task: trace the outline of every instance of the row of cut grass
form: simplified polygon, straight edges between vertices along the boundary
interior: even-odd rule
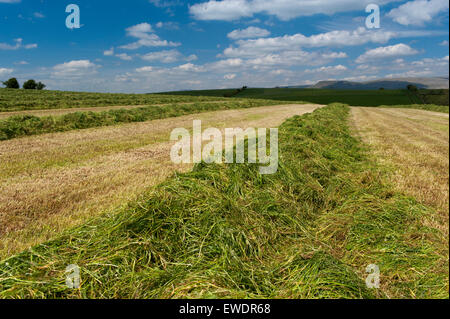
[[[162,106],[157,105],[130,109],[117,109],[100,112],[76,112],[67,114],[60,116],[46,116],[40,117],[29,115],[19,115],[10,117],[4,120],[0,120],[0,141],[25,136],[90,128],[95,127],[115,125],[121,123],[141,122],[204,112],[248,108],[262,106],[267,106],[281,104],[289,104],[289,102],[284,102],[265,100],[234,100],[221,103],[206,102],[202,102],[191,104],[173,104]]]
[[[149,94],[127,94],[105,93],[72,92],[68,91],[53,91],[45,90],[41,91],[33,90],[26,90],[8,89],[0,88],[0,112],[7,112],[27,110],[58,109],[90,107],[111,106],[149,105],[191,102],[199,102],[225,100],[223,98],[209,97],[178,96]]]
[[[341,105],[332,105],[307,115],[290,119],[280,127],[280,163],[278,172],[273,175],[259,175],[259,165],[251,164],[220,165],[199,163],[190,173],[176,175],[118,212],[105,215],[77,228],[68,231],[56,240],[40,245],[0,263],[0,297],[7,298],[292,298],[448,297],[448,258],[439,254],[439,232],[419,225],[420,218],[432,212],[412,199],[395,192],[384,180],[382,169],[368,156],[367,149],[351,135],[347,123],[349,107]],[[366,265],[374,263],[380,266],[382,287],[377,291],[367,289],[364,282]],[[81,266],[82,287],[75,290],[65,287],[65,271],[69,263]]]

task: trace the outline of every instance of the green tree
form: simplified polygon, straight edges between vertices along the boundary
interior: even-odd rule
[[[36,86],[36,89],[38,90],[42,90],[47,86],[41,82],[38,82]]]
[[[16,78],[11,78],[8,80],[1,83],[7,87],[5,88],[14,89],[19,89],[20,87],[19,83]]]
[[[35,80],[31,79],[27,81],[23,84],[23,89],[33,90],[37,88],[37,82],[36,84]]]
[[[417,92],[418,90],[417,86],[411,84],[407,86],[407,89],[412,92]]]

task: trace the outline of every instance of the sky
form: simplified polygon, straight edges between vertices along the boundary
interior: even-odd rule
[[[192,1],[170,0],[0,0],[0,80],[16,77],[21,82],[31,78],[46,84],[48,89],[78,91],[140,93],[160,92],[178,90],[230,88],[243,86],[260,87],[307,85],[323,80],[367,81],[382,78],[449,76],[449,4],[447,0],[246,0],[204,0]],[[66,6],[76,4],[80,11],[80,28],[67,28],[66,20],[72,12],[66,13]],[[366,6],[376,4],[380,10],[379,26],[365,22],[374,11],[366,12]]]

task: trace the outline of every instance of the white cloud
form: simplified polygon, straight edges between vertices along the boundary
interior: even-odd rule
[[[36,12],[32,15],[34,15],[34,17],[42,19],[43,18],[45,18],[45,15],[39,12]]]
[[[176,49],[171,49],[173,50],[166,50],[147,53],[147,54],[140,56],[142,60],[148,61],[150,62],[173,63],[181,60],[189,62],[197,60],[199,58],[194,54],[190,55],[186,57]]]
[[[174,22],[159,22],[154,25],[158,28],[163,28],[171,30],[179,30],[179,26],[178,23]]]
[[[193,54],[191,55],[188,56],[188,58],[187,56],[185,60],[189,62],[194,61],[196,61],[198,59],[197,55]]]
[[[416,25],[420,26],[424,24],[433,20],[433,18],[441,12],[447,11],[448,13],[449,8],[449,4],[448,0],[415,0],[406,3],[390,11],[387,16],[391,18],[396,22],[403,25]]]
[[[140,73],[146,72],[149,72],[153,71],[153,67],[149,66],[145,66],[147,67],[142,67],[135,70]]]
[[[183,3],[178,0],[149,0],[149,2],[153,4],[155,6],[161,8],[166,8],[174,6],[177,6]]]
[[[114,54],[114,48],[112,48],[108,50],[105,50],[103,54],[105,55],[103,56],[113,56]]]
[[[180,45],[180,43],[170,42],[166,40],[161,40],[158,35],[155,34],[153,29],[151,25],[147,23],[142,23],[130,27],[126,29],[127,36],[139,39],[138,41],[125,45],[124,45],[119,48],[132,50],[137,49],[143,47],[159,47],[170,46],[175,47]]]
[[[224,79],[228,80],[232,80],[232,79],[236,78],[236,74],[226,74],[224,77]]]
[[[443,41],[438,45],[443,46],[449,46],[449,41],[445,40]]]
[[[387,59],[388,58],[413,55],[419,53],[418,51],[405,44],[401,43],[400,44],[389,46],[384,47],[380,47],[367,51],[356,59],[356,63],[364,63],[373,60]]]
[[[21,2],[21,0],[0,0],[0,3],[17,3]]]
[[[0,77],[2,77],[10,74],[15,70],[8,68],[0,68]]]
[[[203,72],[204,70],[204,68],[200,66],[195,65],[191,63],[188,63],[181,65],[174,68],[174,70],[181,71],[198,72]]]
[[[308,69],[303,72],[307,73],[319,73],[332,74],[336,74],[348,70],[348,68],[342,65],[337,65],[335,66],[324,66],[319,68],[313,69]]]
[[[372,76],[362,75],[358,75],[360,76],[356,76],[346,77],[341,80],[347,81],[360,82],[364,82],[377,79],[377,76]]]
[[[0,43],[0,50],[17,50],[22,48],[27,49],[33,49],[38,47],[38,45],[36,44],[23,44],[23,39],[21,38],[17,38],[19,39],[14,39],[15,44],[13,45],[5,43]]]
[[[302,16],[309,16],[317,14],[322,14],[331,15],[340,12],[344,12],[360,10],[363,11],[368,4],[372,3],[376,3],[380,5],[397,1],[399,0],[273,0],[269,1],[265,0],[225,0],[221,1],[211,0],[209,1],[192,5],[189,9],[191,14],[198,20],[223,20],[228,21],[251,17],[255,14],[264,13],[277,16],[281,20],[288,20]]]
[[[244,39],[257,38],[266,37],[270,35],[270,33],[268,30],[256,27],[251,26],[247,28],[242,30],[240,29],[235,30],[227,34],[228,38],[235,40],[240,39]]]
[[[141,59],[152,62],[153,61],[157,61],[163,63],[172,63],[177,61],[181,59],[182,58],[182,54],[177,50],[162,50],[164,51],[152,52],[141,56]]]
[[[127,54],[126,53],[123,53],[119,54],[114,55],[122,60],[127,61],[131,61],[133,58]]]
[[[73,78],[80,77],[97,73],[99,66],[93,63],[88,60],[75,60],[57,65],[53,67],[52,77],[63,78]]]
[[[237,47],[231,46],[224,50],[223,55],[229,57],[245,57],[258,56],[264,53],[275,52],[283,50],[291,50],[300,49],[304,47],[320,47],[343,46],[354,46],[369,43],[385,43],[396,35],[394,32],[384,31],[370,31],[362,27],[352,31],[333,31],[310,36],[305,36],[302,34],[287,35],[280,37],[252,39],[248,40],[240,40],[236,42]]]

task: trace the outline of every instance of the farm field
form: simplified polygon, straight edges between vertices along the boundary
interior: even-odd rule
[[[92,107],[74,108],[52,109],[26,110],[24,111],[0,112],[0,119],[5,119],[9,117],[15,116],[19,116],[28,115],[40,117],[49,116],[59,116],[79,112],[100,112],[112,110],[118,110],[123,109],[127,110],[145,107],[145,105],[131,105],[127,106],[123,105],[117,106],[106,106]],[[193,104],[196,102],[187,102],[183,103],[175,103],[178,105],[189,104]],[[155,106],[163,106],[169,104],[156,104]],[[214,102],[221,103],[223,101],[212,101],[208,103]]]
[[[22,300],[56,300],[60,303],[107,300],[110,307],[128,299],[169,318],[290,318],[292,313],[304,314],[306,308],[339,300],[372,300],[371,304],[450,300],[450,185],[449,2],[445,0],[391,0],[369,1],[347,0],[216,0],[80,1],[76,2],[0,0],[0,304],[16,304]],[[346,306],[346,301],[331,306]]]
[[[365,108],[334,104],[327,106],[306,104],[271,105],[274,101],[266,101],[270,105],[181,115],[177,117],[17,138],[0,142],[0,272],[0,298],[354,298],[448,298],[448,162],[448,114],[405,108]],[[175,165],[167,158],[170,150],[169,133],[174,127],[191,127],[193,119],[201,119],[206,127],[280,127],[280,162],[278,174],[259,175],[255,164],[220,165],[216,164]],[[82,269],[82,287],[77,290],[66,289],[63,272],[68,264],[78,264]],[[367,288],[364,281],[367,264],[378,264],[381,271],[381,288],[375,290]]]
[[[234,96],[234,98],[251,98],[290,101],[303,101],[311,103],[325,104],[336,103],[344,103],[353,106],[369,106],[392,105],[406,105],[428,103],[443,103],[448,106],[448,90],[419,90],[420,98],[412,95],[406,90],[342,90],[320,89],[280,88],[249,88]],[[184,96],[199,96],[220,97],[232,93],[236,90],[211,90],[193,91],[171,92],[164,94],[172,94]]]
[[[380,160],[385,163],[387,159],[396,167],[395,172],[392,176],[392,182],[401,190],[415,197],[423,203],[436,209],[438,214],[433,215],[428,222],[448,235],[449,211],[449,115],[412,109],[386,109],[352,108],[352,119],[360,135],[366,143],[370,144]]]
[[[289,117],[313,111],[318,105],[286,105],[202,113],[163,120],[127,124],[116,127],[107,127],[29,137],[2,142],[0,146],[0,224],[0,256],[4,257],[50,238],[60,231],[98,213],[111,209],[133,198],[147,188],[160,182],[176,170],[191,169],[190,165],[183,166],[172,164],[169,157],[171,142],[169,141],[170,131],[177,127],[191,127],[193,119],[199,119],[203,121],[204,126],[223,127],[237,126],[264,127],[276,127]]]
[[[96,93],[77,92],[55,91],[43,90],[45,91],[27,90],[20,90],[0,88],[0,112],[10,112],[28,110],[33,110],[56,109],[93,107],[112,106],[149,105],[178,103],[189,102],[199,102],[223,100],[222,98],[183,96],[145,94],[130,94]]]
[[[235,100],[188,103],[177,103],[173,104],[145,106],[134,108],[115,108],[98,112],[94,111],[72,112],[60,115],[38,116],[25,113],[18,115],[8,117],[0,121],[0,140],[6,140],[26,136],[57,132],[62,132],[66,131],[96,127],[117,125],[127,123],[143,122],[153,120],[180,116],[190,114],[231,109],[238,109],[281,104],[289,104],[292,102],[286,102],[255,99],[233,99]]]

